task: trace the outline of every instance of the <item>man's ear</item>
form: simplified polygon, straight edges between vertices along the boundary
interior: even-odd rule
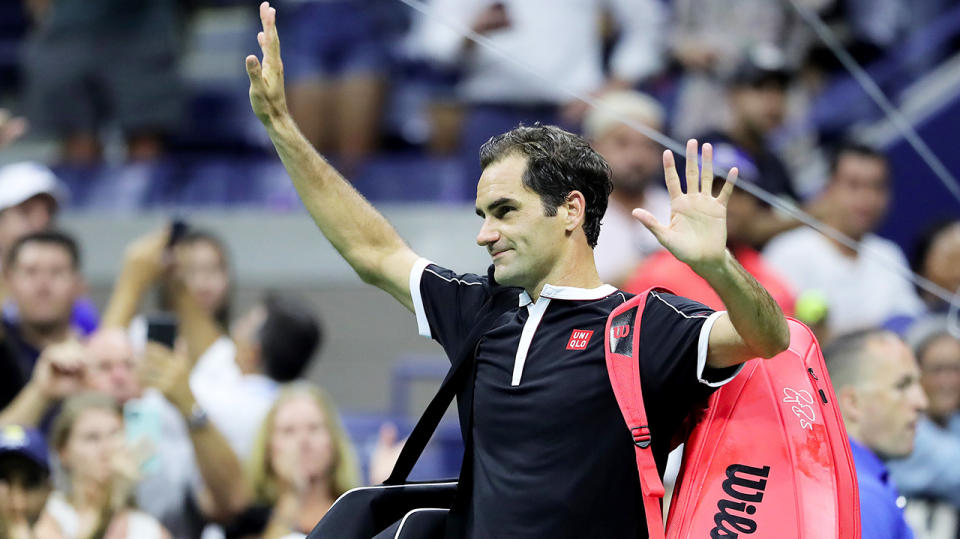
[[[580,191],[574,190],[569,193],[560,208],[564,210],[562,214],[567,232],[572,232],[582,225],[585,219],[586,203],[584,195]]]
[[[857,389],[851,385],[846,385],[837,390],[838,405],[844,418],[846,421],[859,422],[863,414],[862,406],[863,400]]]

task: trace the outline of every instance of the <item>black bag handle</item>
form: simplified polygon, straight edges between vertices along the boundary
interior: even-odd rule
[[[500,299],[507,294],[516,294],[518,289],[497,287],[490,275],[490,280],[494,286],[488,299],[481,308],[480,312],[484,314],[464,340],[464,345],[448,371],[437,392],[416,424],[403,447],[392,472],[383,484],[388,485],[397,485],[405,483],[411,471],[439,424],[446,410],[472,371],[474,355],[480,339],[493,325],[498,318],[509,309],[509,303]],[[467,431],[470,426],[462,426],[462,430]]]

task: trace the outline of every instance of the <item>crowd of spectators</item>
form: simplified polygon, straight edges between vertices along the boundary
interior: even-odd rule
[[[278,4],[291,110],[306,138],[350,174],[384,151],[403,148],[457,160],[464,185],[478,178],[477,150],[483,141],[520,123],[553,123],[581,133],[610,164],[614,187],[595,253],[601,278],[632,293],[660,285],[719,310],[724,306],[706,283],[666,252],[629,211],[641,206],[666,223],[670,212],[658,142],[620,121],[713,144],[716,165],[740,169],[740,181],[755,185],[840,232],[851,244],[829,238],[739,189],[729,202],[727,242],[732,255],[766,287],[785,312],[813,326],[824,348],[848,430],[872,475],[861,487],[905,496],[906,518],[918,537],[957,537],[960,526],[960,326],[948,295],[960,291],[960,218],[935,215],[907,250],[877,234],[899,179],[882,150],[815,126],[800,135],[783,127],[808,115],[823,91],[840,73],[790,3],[749,0],[431,1],[431,17],[413,16],[381,0],[279,0]],[[340,494],[357,485],[382,481],[396,455],[396,430],[383,428],[372,462],[362,463],[335,407],[322,388],[304,379],[310,361],[323,346],[324,330],[310,305],[284,294],[268,293],[243,313],[232,311],[235,274],[227,244],[209,231],[164,227],[129,244],[108,303],[98,310],[85,291],[82,252],[69,232],[56,229],[56,216],[70,196],[48,166],[25,162],[0,167],[0,537],[284,537],[307,533]],[[176,67],[190,16],[206,2],[31,0],[19,80],[11,113],[0,109],[0,149],[22,136],[51,137],[59,144],[58,165],[89,167],[104,162],[104,133],[119,132],[129,161],[153,162],[191,149],[180,131],[191,96]],[[839,28],[856,59],[867,62],[881,58],[946,9],[946,2],[793,0]],[[164,345],[145,338],[155,318],[143,313],[153,290],[159,307],[177,320],[178,342]],[[510,62],[451,28],[467,27],[513,57]],[[909,269],[926,279],[939,293],[904,279]],[[411,116],[427,122],[427,134],[409,134]],[[954,50],[934,49],[925,61],[932,65]],[[915,378],[894,389],[896,368]],[[412,101],[402,99],[404,85],[424,94]],[[596,98],[599,108],[572,98],[572,92]],[[264,151],[244,146],[229,152]]]

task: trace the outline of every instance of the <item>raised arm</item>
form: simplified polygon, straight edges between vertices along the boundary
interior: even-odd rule
[[[721,368],[739,364],[754,357],[773,357],[789,345],[789,331],[782,311],[766,290],[738,263],[726,248],[726,209],[737,175],[737,169],[731,170],[718,197],[712,194],[713,179],[712,148],[710,144],[703,145],[702,172],[698,166],[696,140],[689,140],[686,149],[686,194],[682,190],[673,155],[669,150],[664,153],[664,166],[667,186],[671,199],[671,222],[667,225],[662,224],[649,212],[638,208],[632,212],[676,258],[687,264],[714,289],[727,308],[727,314],[717,320],[709,336],[707,363],[710,367]]]
[[[257,35],[263,55],[262,63],[253,55],[246,57],[246,67],[250,80],[250,98],[253,110],[265,127],[305,206],[324,235],[364,281],[384,289],[408,308],[413,309],[409,286],[409,273],[417,257],[382,215],[351,186],[309,143],[298,130],[287,109],[278,36],[275,24],[276,11],[265,1],[259,8],[263,31]]]

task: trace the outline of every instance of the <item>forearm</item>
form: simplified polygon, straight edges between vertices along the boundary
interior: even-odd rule
[[[391,284],[385,280],[387,259],[399,253],[408,252],[411,265],[415,257],[386,219],[343,178],[322,156],[318,154],[300,132],[289,115],[284,114],[271,121],[265,122],[270,137],[305,206],[324,235],[364,281],[386,288]],[[397,296],[397,290],[387,290]]]
[[[742,343],[740,351],[736,342],[729,354],[742,356],[740,361],[754,357],[770,358],[786,349],[789,343],[789,330],[783,313],[779,306],[770,295],[734,258],[727,250],[723,260],[714,264],[693,269],[708,282],[724,303],[731,323]]]
[[[149,285],[131,268],[125,267],[121,272],[116,281],[110,298],[101,321],[101,327],[112,327],[127,328],[138,310],[140,303]]]
[[[224,334],[223,330],[209,313],[200,305],[181,280],[174,278],[169,284],[173,306],[179,321],[179,332],[186,342],[187,348],[187,354],[191,365],[195,365],[199,359],[212,344]]]
[[[0,424],[15,424],[36,427],[53,404],[52,400],[43,394],[41,390],[32,383],[28,383],[7,407],[0,412]]]
[[[211,502],[212,507],[202,507],[208,518],[221,522],[228,521],[252,503],[252,492],[247,482],[241,462],[223,435],[211,421],[204,426],[190,429],[190,437],[194,450],[196,462]],[[189,416],[195,402],[193,399],[179,407],[185,418]]]

